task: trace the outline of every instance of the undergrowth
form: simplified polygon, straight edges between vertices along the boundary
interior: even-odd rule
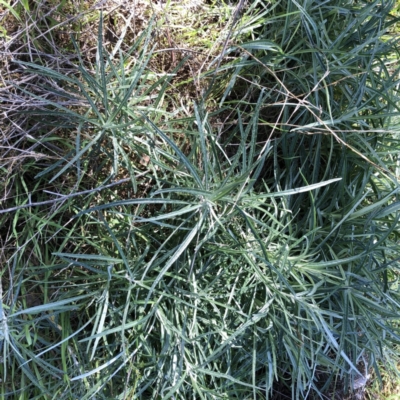
[[[5,3],[8,23],[38,16],[38,22],[18,31],[4,33],[8,51],[2,59],[4,71],[0,88],[2,119],[0,236],[1,242],[1,398],[58,399],[341,399],[380,395],[377,386],[398,374],[399,319],[399,215],[398,62],[398,37],[389,34],[397,22],[391,15],[393,1],[329,2],[282,0],[275,2],[195,3],[214,30],[225,25],[217,44],[196,24],[197,39],[173,17],[191,19],[170,1],[162,11],[153,8],[119,9],[118,17],[91,4],[78,8],[78,17],[69,16],[74,3],[66,1],[44,14],[38,3]],[[93,20],[99,32],[95,38],[80,26]],[[134,31],[127,22],[116,28],[117,21],[130,21],[128,16],[142,22]],[[73,34],[64,39],[66,25]]]

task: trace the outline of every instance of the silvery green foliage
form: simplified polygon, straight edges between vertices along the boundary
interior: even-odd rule
[[[3,371],[15,370],[28,382],[26,398],[42,395],[87,398],[213,399],[276,398],[282,395],[295,399],[332,397],[335,390],[361,390],[380,362],[397,363],[399,300],[397,283],[399,186],[397,177],[398,131],[393,118],[398,112],[398,71],[387,63],[388,56],[396,51],[396,42],[384,38],[391,2],[358,3],[281,1],[271,4],[255,2],[245,9],[242,29],[250,31],[248,40],[230,44],[224,50],[235,58],[210,73],[221,96],[219,110],[210,112],[206,98],[193,105],[193,116],[176,120],[162,105],[172,78],[151,73],[150,25],[129,54],[109,54],[102,46],[101,23],[96,58],[90,66],[80,54],[74,74],[64,75],[52,68],[31,62],[20,62],[28,74],[41,78],[35,85],[20,84],[18,90],[27,98],[25,112],[42,149],[58,149],[49,145],[48,131],[62,153],[52,164],[36,169],[31,181],[42,183],[35,193],[37,199],[26,201],[28,184],[22,180],[15,197],[19,202],[0,214],[14,230],[15,247],[7,265],[14,284],[3,285],[8,332],[2,343]],[[33,287],[42,304],[29,307],[22,291]],[[49,192],[46,185],[61,182],[58,193]],[[55,98],[41,96],[47,89]]]

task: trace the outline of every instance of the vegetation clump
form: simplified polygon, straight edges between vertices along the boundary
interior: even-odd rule
[[[186,8],[172,2],[153,5],[142,0],[125,7],[104,2],[77,7],[70,1],[43,4],[21,0],[12,5],[2,1],[4,27],[0,32],[6,49],[1,60],[3,72],[0,85],[1,131],[1,257],[0,348],[1,394],[4,398],[121,399],[272,399],[379,398],[398,372],[399,320],[399,232],[398,37],[392,34],[397,22],[392,1],[293,1],[188,2]]]

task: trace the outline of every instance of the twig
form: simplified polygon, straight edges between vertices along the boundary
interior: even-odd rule
[[[235,11],[233,16],[233,20],[231,26],[229,30],[226,38],[221,52],[221,56],[219,57],[218,62],[216,67],[210,84],[204,96],[205,100],[208,96],[211,90],[216,78],[216,75],[218,71],[222,61],[225,52],[232,34],[234,28],[239,18],[239,14],[244,4],[245,0],[240,0],[240,1]]]

